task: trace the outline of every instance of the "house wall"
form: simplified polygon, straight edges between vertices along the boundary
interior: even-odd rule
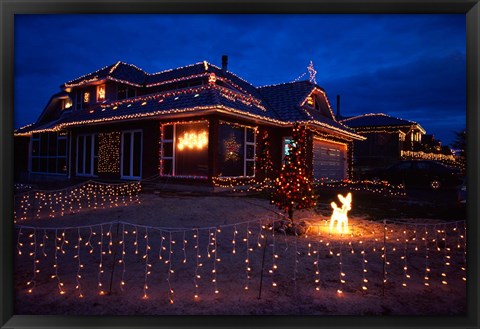
[[[142,130],[142,178],[150,177],[154,175],[158,174],[159,144],[160,135],[159,122],[156,120],[135,121],[126,123],[120,123],[104,125],[97,125],[74,128],[71,132],[72,143],[71,144],[70,173],[70,177],[76,177],[77,151],[77,137],[79,134],[102,133],[120,132],[130,130]],[[120,180],[120,163],[118,163],[118,171],[112,172],[98,172],[98,179]]]

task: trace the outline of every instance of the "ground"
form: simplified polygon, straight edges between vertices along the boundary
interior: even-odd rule
[[[343,235],[331,234],[328,229],[329,203],[337,191],[323,192],[324,200],[316,210],[295,212],[295,222],[305,221],[310,228],[306,235],[297,236],[270,229],[272,225],[278,227],[283,218],[268,201],[258,196],[207,196],[173,193],[145,193],[140,195],[139,203],[108,209],[88,209],[62,217],[27,220],[16,223],[23,226],[17,246],[22,253],[15,258],[15,314],[50,314],[102,315],[228,314],[379,315],[461,315],[466,313],[466,285],[464,279],[464,222],[455,217],[448,221],[425,212],[414,217],[409,214],[389,217],[386,229],[381,221],[390,210],[379,212],[375,222],[375,210],[366,215],[361,200],[385,200],[385,197],[354,193],[350,222],[350,233]],[[401,202],[391,201],[389,205],[409,204],[408,197]],[[32,292],[28,293],[33,284],[27,285],[33,278],[36,282]],[[275,264],[277,269],[269,272]]]

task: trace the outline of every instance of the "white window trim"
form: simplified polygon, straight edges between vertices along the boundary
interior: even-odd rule
[[[78,134],[76,140],[76,161],[75,165],[76,169],[76,176],[83,177],[97,177],[99,176],[94,174],[94,170],[95,158],[99,159],[98,158],[98,153],[95,157],[95,150],[94,152],[95,143],[95,139],[98,139],[98,134],[94,133],[90,133],[92,134]],[[90,174],[84,173],[79,173],[78,162],[79,137],[80,137],[83,136],[83,160],[86,165],[85,161],[86,157],[86,139],[87,135],[92,137],[91,142],[91,159],[90,168],[91,172]],[[85,172],[85,167],[84,170]]]
[[[256,127],[252,127],[243,126],[235,128],[243,128],[244,132],[244,145],[243,172],[243,176],[222,176],[220,177],[233,178],[250,178],[255,177],[256,173],[256,145],[257,131]],[[246,175],[247,166],[246,165],[247,162],[253,162],[254,166],[254,170],[253,175],[249,176]],[[254,149],[254,157],[251,159],[247,159],[247,145],[253,145]],[[254,142],[247,142],[247,129],[252,129],[254,133]],[[227,123],[222,123],[228,125],[230,125]]]
[[[256,153],[256,130],[257,129],[253,128],[244,127],[244,177],[255,177],[256,173],[256,165],[255,161]],[[253,131],[254,137],[254,141],[252,142],[247,142],[247,129],[252,129]],[[253,175],[249,176],[247,176],[247,162],[253,162]],[[253,158],[247,158],[247,146],[249,145],[253,145]]]
[[[162,168],[160,168],[160,176],[165,176],[170,177],[175,176],[175,147],[176,141],[175,137],[176,131],[176,123],[172,123],[174,124],[162,124],[161,127],[162,131],[161,150],[161,154]],[[172,162],[172,174],[161,174],[164,170],[164,160],[171,160]],[[164,139],[164,130],[166,126],[171,126],[169,125],[173,126],[173,134],[172,139]],[[164,156],[164,144],[172,144],[172,156]]]
[[[143,156],[143,129],[137,129],[135,130],[128,130],[122,131],[121,138],[121,149],[120,156],[121,160],[120,167],[120,175],[121,179],[140,180],[142,176]],[[128,175],[124,175],[123,172],[124,158],[123,154],[124,146],[123,148],[124,142],[124,137],[125,133],[131,133],[130,146],[130,160],[129,158],[130,166],[130,174],[133,174],[133,164],[134,154],[133,150],[134,140],[133,135],[137,132],[141,132],[140,147],[140,175],[138,176]]]

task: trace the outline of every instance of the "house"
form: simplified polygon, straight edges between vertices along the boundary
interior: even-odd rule
[[[381,113],[371,113],[342,119],[340,122],[355,130],[359,135],[364,136],[367,140],[354,142],[354,150],[355,156],[354,161],[356,170],[360,174],[363,170],[367,170],[387,166],[400,160],[405,152],[419,152],[422,148],[422,137],[426,132],[421,125],[413,121],[405,120]]]
[[[191,65],[151,74],[133,65],[119,62],[62,84],[60,92],[53,95],[35,123],[15,131],[17,152],[28,154],[27,163],[15,165],[28,180],[53,179],[139,180],[154,177],[172,184],[189,184],[213,186],[215,179],[262,179],[264,175],[258,168],[258,144],[268,133],[269,152],[275,169],[279,169],[291,138],[291,130],[295,122],[308,128],[308,142],[305,160],[310,173],[319,179],[345,179],[351,174],[352,142],[364,138],[334,118],[325,90],[308,80],[261,87],[256,87],[226,69],[228,57],[223,56],[221,68],[204,61]]]

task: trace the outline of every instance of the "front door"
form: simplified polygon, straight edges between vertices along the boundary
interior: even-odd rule
[[[122,152],[121,159],[121,179],[141,179],[142,153],[142,130],[134,130],[132,131],[123,131],[122,133],[121,148]]]

